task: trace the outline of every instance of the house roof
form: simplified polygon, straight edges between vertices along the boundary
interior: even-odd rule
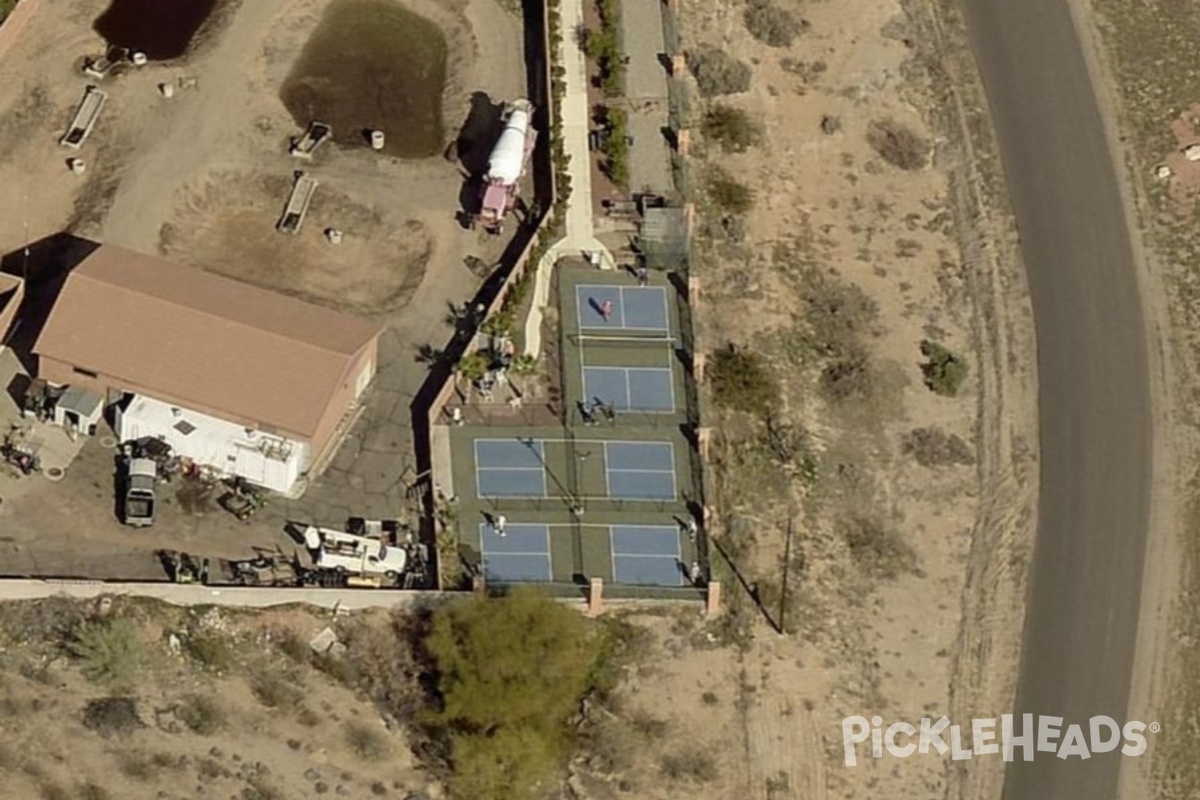
[[[379,334],[380,328],[361,319],[195,269],[109,245],[101,245],[71,272],[34,347],[37,354],[112,378],[120,386],[215,415],[250,421],[305,438],[313,437],[335,392],[347,381],[355,356]]]

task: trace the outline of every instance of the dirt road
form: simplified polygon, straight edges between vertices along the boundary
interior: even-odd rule
[[[1069,9],[1061,0],[1014,0],[1004,3],[968,0],[968,24],[994,116],[1032,293],[1038,337],[1042,468],[1039,527],[1016,711],[1061,716],[1070,724],[1100,714],[1126,718],[1137,628],[1149,507],[1151,431],[1145,327],[1124,208],[1104,128]],[[1112,798],[1115,794],[1120,761],[1105,755],[1086,760],[1061,760],[1044,754],[1031,763],[1016,761],[1006,776],[1006,798]]]

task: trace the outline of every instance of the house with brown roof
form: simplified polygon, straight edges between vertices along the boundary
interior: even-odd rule
[[[169,443],[177,455],[275,491],[287,492],[316,464],[326,462],[344,434],[359,401],[375,373],[380,327],[364,320],[212,274],[110,245],[102,245],[84,259],[69,275],[35,344],[39,377],[52,384],[93,393],[113,407],[116,432],[122,442],[151,436]]]

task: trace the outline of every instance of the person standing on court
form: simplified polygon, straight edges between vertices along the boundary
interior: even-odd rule
[[[600,306],[600,313],[605,322],[610,321],[613,311],[613,303],[611,299],[605,299]]]
[[[644,265],[638,266],[637,273],[636,272],[639,286],[645,287],[648,283],[648,268]]]
[[[507,520],[505,515],[501,514],[496,517],[495,522],[495,529],[497,534],[501,537],[506,537],[506,528]]]

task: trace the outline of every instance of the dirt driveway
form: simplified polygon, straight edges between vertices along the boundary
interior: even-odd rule
[[[441,156],[403,161],[362,149],[326,145],[306,168],[321,182],[302,231],[292,238],[274,231],[297,161],[287,154],[288,140],[300,132],[279,97],[279,89],[330,0],[256,0],[223,6],[189,54],[175,61],[154,63],[103,82],[110,97],[94,133],[80,151],[69,153],[57,143],[88,80],[78,71],[84,55],[101,53],[104,43],[91,27],[106,0],[45,0],[4,60],[5,82],[0,87],[0,182],[0,251],[18,253],[25,243],[63,231],[144,251],[316,302],[369,316],[387,325],[381,345],[379,371],[358,423],[330,467],[299,502],[276,501],[249,526],[239,525],[209,501],[176,514],[170,507],[152,536],[133,539],[112,520],[110,452],[91,442],[61,485],[36,481],[3,504],[4,536],[11,563],[0,570],[30,571],[52,554],[73,570],[129,547],[135,554],[126,564],[144,563],[144,554],[174,538],[228,555],[249,552],[252,544],[275,544],[286,519],[308,519],[337,525],[348,516],[403,517],[409,506],[402,477],[414,467],[409,404],[427,374],[414,355],[422,344],[442,345],[449,337],[448,310],[470,299],[479,281],[463,264],[468,255],[494,264],[505,244],[462,229],[456,220],[464,180],[458,164]],[[521,21],[492,0],[405,0],[405,6],[438,24],[447,35],[447,83],[442,105],[447,145],[456,137],[478,92],[498,102],[525,94]],[[69,155],[79,155],[88,164],[84,176],[71,175],[64,163]],[[331,245],[321,233],[328,226],[345,231],[342,245]],[[169,100],[158,89],[166,82],[178,87]]]

